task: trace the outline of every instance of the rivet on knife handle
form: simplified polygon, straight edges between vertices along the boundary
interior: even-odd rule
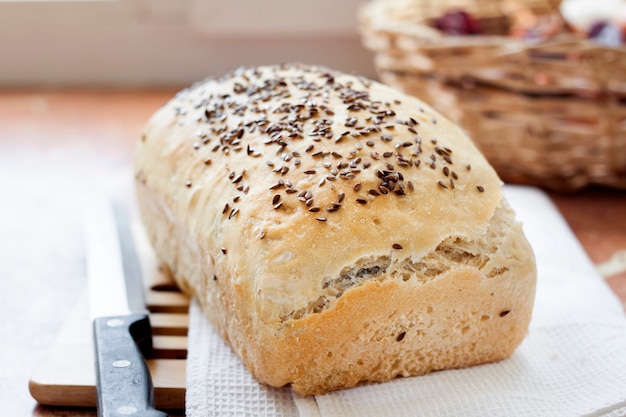
[[[98,410],[98,417],[119,417],[123,416],[150,417],[167,417],[166,413],[154,409],[154,393],[150,374],[142,353],[142,349],[151,349],[151,332],[149,318],[145,313],[128,315],[97,318],[94,322],[94,335],[96,350],[96,367]]]

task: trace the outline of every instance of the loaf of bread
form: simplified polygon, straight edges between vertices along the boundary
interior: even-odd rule
[[[372,81],[323,68],[300,65],[281,65],[238,70],[219,79],[208,79],[180,92],[149,120],[137,152],[135,176],[140,213],[158,258],[170,269],[181,289],[199,300],[206,316],[259,382],[273,386],[289,385],[300,394],[319,394],[369,381],[384,381],[399,376],[415,376],[442,369],[464,367],[508,358],[526,335],[534,299],[536,274],[533,252],[503,195],[501,180],[465,134],[458,127],[419,100]]]

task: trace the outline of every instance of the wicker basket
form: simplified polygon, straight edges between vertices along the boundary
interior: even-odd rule
[[[506,182],[530,184],[563,191],[575,190],[592,184],[626,189],[626,50],[622,48],[607,48],[569,33],[562,34],[547,41],[533,42],[504,35],[444,36],[428,23],[454,5],[476,16],[482,25],[497,29],[509,26],[507,5],[504,1],[488,0],[463,1],[419,0],[374,0],[363,7],[360,14],[361,32],[365,46],[375,51],[375,63],[382,82],[421,98],[458,123],[465,129]],[[555,11],[549,0],[528,1],[524,3],[538,15]]]

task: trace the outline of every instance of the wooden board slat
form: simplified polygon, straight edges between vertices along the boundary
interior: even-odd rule
[[[161,291],[149,290],[146,295],[146,305],[151,312],[188,313],[189,301],[188,297],[179,292],[171,291]]]
[[[153,336],[153,349],[152,356],[157,358],[176,359],[186,359],[187,355],[187,336]]]
[[[154,335],[184,336],[186,336],[188,328],[188,314],[155,313],[150,313],[150,319],[152,326]]]

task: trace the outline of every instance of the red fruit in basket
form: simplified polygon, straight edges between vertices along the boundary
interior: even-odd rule
[[[588,32],[588,37],[598,43],[610,47],[620,47],[624,41],[620,28],[613,23],[604,21],[602,22],[597,22],[591,26]]]
[[[600,21],[602,22],[597,22],[592,25],[589,29],[587,33],[587,37],[591,39],[593,39],[597,37],[605,27],[608,23],[605,21]]]
[[[435,27],[447,35],[474,35],[482,33],[479,23],[468,13],[461,10],[451,11],[436,19],[434,23]]]

